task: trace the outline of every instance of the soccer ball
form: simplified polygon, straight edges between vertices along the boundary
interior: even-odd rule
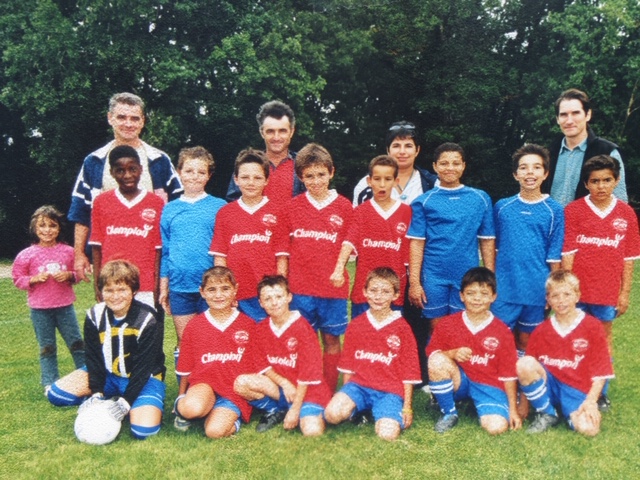
[[[79,410],[75,422],[74,428],[75,434],[79,441],[93,445],[104,445],[110,443],[115,440],[121,429],[121,423],[112,417],[109,410],[114,402],[113,400],[93,400],[92,402],[82,405]]]

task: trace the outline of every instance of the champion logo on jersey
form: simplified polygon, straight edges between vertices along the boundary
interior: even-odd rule
[[[248,332],[243,330],[238,330],[240,331],[235,332],[234,337],[235,342],[240,345],[248,343],[249,339],[249,334]]]
[[[572,343],[572,350],[578,353],[581,353],[586,351],[589,345],[589,344],[588,340],[581,338],[577,339],[574,339]]]
[[[396,335],[390,335],[386,340],[387,344],[390,349],[395,351],[399,350],[401,346],[401,342],[400,338]]]
[[[290,337],[287,342],[287,349],[290,351],[296,351],[296,350],[298,346],[298,342],[297,338],[293,337]]]
[[[622,232],[626,232],[628,227],[628,224],[626,220],[622,218],[617,218],[612,221],[612,225],[615,230]]]
[[[486,337],[483,341],[483,345],[487,351],[493,351],[497,350],[500,344],[499,340],[497,338],[493,337]]]
[[[334,214],[330,216],[329,221],[334,228],[339,229],[343,226],[344,222],[343,218],[336,214]]]
[[[270,227],[273,227],[277,225],[277,219],[276,215],[269,213],[268,213],[263,216],[262,221],[263,224]]]
[[[145,221],[149,223],[150,223],[156,220],[157,214],[157,213],[155,209],[146,208],[148,209],[144,209],[141,213],[141,218]]]
[[[407,224],[403,222],[399,222],[396,226],[396,232],[401,235],[405,235],[408,229]]]

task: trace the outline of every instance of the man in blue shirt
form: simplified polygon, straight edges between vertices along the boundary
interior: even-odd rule
[[[583,163],[591,157],[602,154],[610,155],[618,160],[621,166],[620,181],[614,193],[620,199],[626,202],[627,198],[624,168],[617,144],[596,136],[588,123],[592,117],[591,102],[586,93],[576,89],[570,89],[563,92],[555,102],[556,120],[564,136],[554,141],[550,148],[551,160],[549,176],[546,182],[544,191],[550,192],[552,198],[564,206],[576,199],[587,195],[586,187],[579,181]]]

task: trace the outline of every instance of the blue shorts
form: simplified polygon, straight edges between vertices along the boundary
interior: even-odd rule
[[[171,308],[171,313],[174,315],[188,315],[201,313],[207,310],[208,306],[206,302],[202,297],[199,292],[192,293],[188,292],[177,292],[169,291],[169,301]]]
[[[242,300],[238,300],[238,309],[243,313],[251,318],[258,323],[263,320],[268,316],[264,309],[260,305],[258,297],[254,297]]]
[[[291,310],[298,310],[307,320],[315,330],[337,336],[344,334],[348,323],[347,310],[347,299],[336,299],[294,294],[291,306]]]
[[[366,303],[351,303],[351,319],[355,318],[363,313],[369,309],[369,304],[365,302]],[[397,305],[391,304],[391,310],[396,311],[402,311],[403,308],[402,305]]]
[[[535,306],[518,304],[503,302],[498,299],[492,304],[491,309],[492,313],[506,324],[512,331],[516,328],[519,332],[528,333],[532,333],[535,328],[544,321],[545,315],[545,306]]]
[[[225,408],[231,410],[241,419],[242,417],[241,411],[236,404],[232,401],[224,397],[216,395],[216,399],[214,404],[213,409],[220,408]]]
[[[402,417],[403,399],[398,395],[361,386],[353,382],[349,382],[340,389],[340,392],[346,394],[356,405],[354,413],[364,410],[371,410],[375,421],[385,418],[393,420],[399,423],[404,430],[404,425]]]
[[[166,385],[161,381],[151,376],[136,399],[131,406],[132,409],[144,406],[153,406],[163,411],[166,389]],[[107,373],[107,375],[103,393],[107,398],[124,394],[130,379],[117,376],[111,373]]]
[[[495,387],[471,381],[460,367],[461,382],[459,388],[454,393],[454,400],[458,401],[470,398],[473,402],[479,417],[487,415],[499,415],[509,421],[509,408],[508,399],[505,391]]]
[[[460,298],[460,291],[458,287],[453,285],[446,281],[431,278],[431,280],[425,284],[423,284],[423,288],[427,297],[427,303],[423,309],[422,315],[426,318],[438,318],[464,310],[464,306]]]
[[[546,385],[551,404],[562,412],[562,415],[567,419],[569,419],[571,413],[579,409],[579,408],[586,398],[586,394],[572,387],[557,380],[549,371],[545,369],[547,376]]]
[[[611,306],[601,305],[579,302],[577,305],[577,307],[586,313],[593,316],[598,319],[604,322],[612,322],[616,317],[618,312],[615,306]]]

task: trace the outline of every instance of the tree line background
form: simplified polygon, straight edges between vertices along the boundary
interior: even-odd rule
[[[594,101],[593,129],[599,134],[619,144],[626,164],[628,188],[633,205],[640,199],[640,98],[640,7],[635,0],[70,0],[4,0],[0,5],[0,233],[0,256],[9,257],[27,245],[27,220],[36,207],[49,202],[66,211],[83,157],[113,138],[106,119],[108,97],[119,91],[132,91],[147,102],[147,123],[142,138],[167,152],[175,161],[182,146],[203,145],[213,153],[218,167],[207,190],[223,197],[237,152],[246,146],[263,147],[254,116],[262,102],[279,98],[292,106],[298,119],[292,149],[314,140],[328,147],[337,165],[335,187],[350,198],[354,184],[366,173],[367,162],[384,151],[384,136],[390,123],[403,119],[417,124],[423,146],[418,165],[431,168],[431,151],[445,140],[461,143],[469,156],[464,182],[484,189],[496,200],[518,191],[510,172],[510,154],[526,141],[547,145],[559,134],[552,103],[561,91],[574,86],[587,91]]]

